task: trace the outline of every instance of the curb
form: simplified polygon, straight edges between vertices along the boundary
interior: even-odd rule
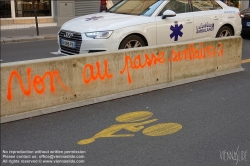
[[[10,37],[1,37],[1,41],[0,42],[1,44],[4,43],[21,42],[22,41],[33,41],[44,40],[53,39],[57,39],[57,35],[51,34],[47,35],[39,36],[26,36]]]

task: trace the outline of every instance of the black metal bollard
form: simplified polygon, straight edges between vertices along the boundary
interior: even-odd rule
[[[34,8],[35,19],[36,25],[37,36],[39,36],[38,22],[37,15],[37,3],[35,3]]]

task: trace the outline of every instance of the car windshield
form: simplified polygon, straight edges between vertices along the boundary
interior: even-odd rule
[[[165,0],[122,0],[111,8],[108,12],[122,14],[139,15],[147,16],[151,16],[154,12],[164,1]]]

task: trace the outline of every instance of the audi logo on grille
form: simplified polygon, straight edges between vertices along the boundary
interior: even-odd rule
[[[64,34],[64,37],[69,38],[73,37],[73,33],[67,32]]]

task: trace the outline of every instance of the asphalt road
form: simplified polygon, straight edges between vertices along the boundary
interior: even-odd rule
[[[58,48],[57,41],[55,40],[40,40],[42,41],[31,42],[27,42],[7,43],[1,44],[1,55],[2,63],[12,62],[16,61],[20,61],[36,59],[47,58],[60,56],[64,56],[63,55],[51,54],[51,52],[57,52]],[[250,47],[250,38],[243,39],[242,59],[246,59],[250,57],[249,49]]]
[[[27,164],[30,165],[54,165],[65,166],[72,165],[101,166],[214,166],[250,166],[250,101],[250,63],[241,64],[245,70],[241,72],[218,77],[173,87],[132,96],[101,103],[86,106],[28,119],[7,123],[1,125],[1,150],[2,161],[1,165],[28,165],[26,164],[3,164],[3,160],[10,162],[21,161],[17,157],[22,157],[26,156],[26,162],[31,159],[30,154],[35,157],[31,160],[45,162],[54,162],[58,160],[59,163],[47,164]],[[74,151],[67,154],[69,154],[80,157],[70,162],[86,162],[83,164],[62,164],[62,156],[61,152]],[[250,59],[249,49],[250,40],[244,40],[243,53],[243,59]],[[13,48],[13,45],[18,46],[18,42],[14,44],[3,44],[2,51],[7,52],[7,47]],[[49,56],[53,46],[49,48],[44,48],[44,56]],[[14,54],[23,56],[27,50],[22,51],[21,46],[19,53],[11,52]],[[139,123],[148,121],[148,124],[132,125],[136,122]],[[4,63],[8,61],[8,56],[3,54]],[[41,41],[40,46],[44,42],[50,46],[49,42],[54,41]],[[160,129],[164,128],[167,133],[162,133]],[[61,157],[58,159],[50,159],[57,156]],[[120,125],[113,126],[116,124],[130,124],[128,125]],[[12,154],[19,150],[20,154]],[[35,49],[35,44],[29,47]],[[156,120],[151,123],[147,120]],[[81,152],[76,155],[76,151]],[[10,159],[11,156],[16,158]],[[143,130],[140,126],[144,126]]]
[[[12,62],[19,61],[23,61],[36,59],[49,58],[58,56],[62,56],[60,55],[51,54],[50,52],[56,52],[58,49],[57,41],[55,40],[40,40],[42,41],[28,42],[23,42],[7,43],[1,44],[1,59],[3,60],[2,63]]]

